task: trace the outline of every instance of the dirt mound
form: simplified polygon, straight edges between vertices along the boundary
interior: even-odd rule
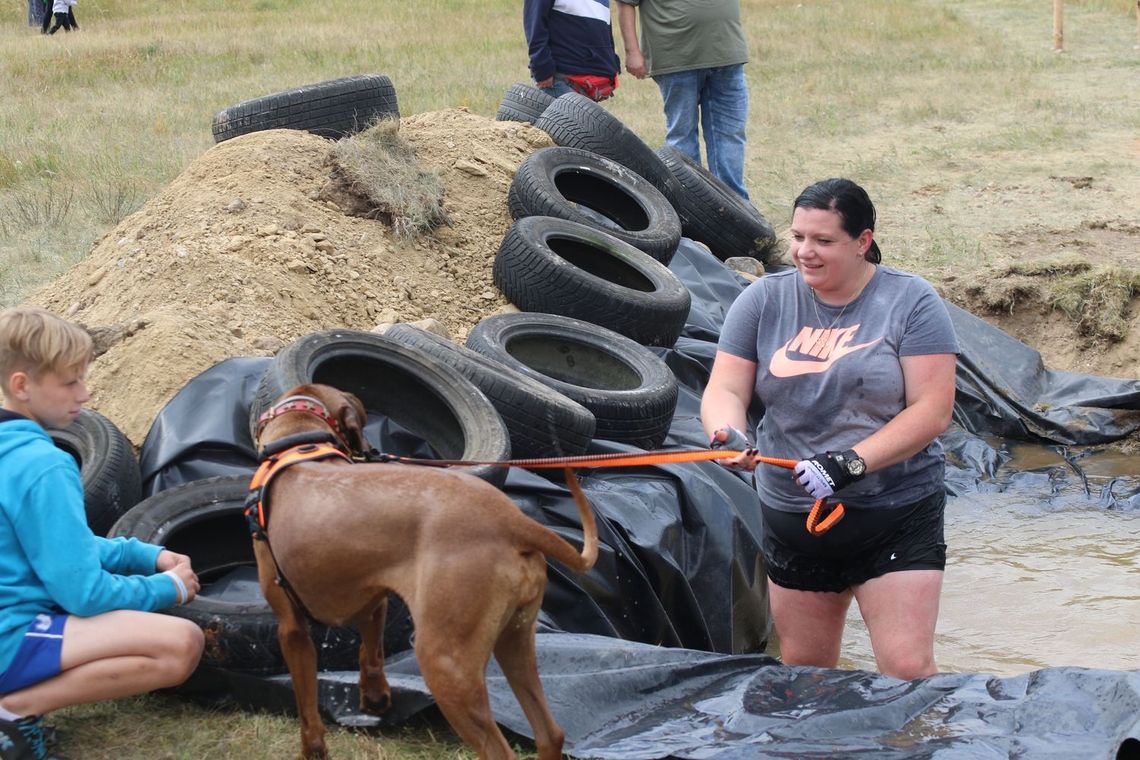
[[[942,278],[945,297],[1040,351],[1048,368],[1128,379],[1140,378],[1140,225],[1124,219],[1086,223],[1076,228],[1048,229],[1036,225],[999,236],[996,246],[1004,252],[1003,261],[988,263],[962,275]]]
[[[182,173],[169,187],[99,241],[84,260],[29,300],[94,329],[102,352],[90,369],[91,406],[115,421],[135,444],[140,444],[163,405],[193,377],[226,357],[269,355],[302,334],[333,327],[368,330],[383,322],[437,319],[460,341],[476,322],[508,305],[491,281],[491,264],[510,221],[506,193],[518,164],[536,148],[553,144],[544,132],[524,124],[492,121],[459,109],[416,115],[401,121],[400,135],[413,146],[420,163],[440,174],[449,224],[413,241],[401,238],[379,221],[347,215],[330,197],[336,197],[329,141],[301,131],[277,130],[251,134],[215,145]]]

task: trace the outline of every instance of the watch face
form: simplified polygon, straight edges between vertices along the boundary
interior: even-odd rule
[[[849,460],[847,463],[847,468],[850,474],[854,476],[859,476],[864,474],[866,467],[864,460],[857,457]]]

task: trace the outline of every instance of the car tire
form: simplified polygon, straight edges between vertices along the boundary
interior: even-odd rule
[[[400,117],[394,85],[387,76],[374,74],[348,77],[316,83],[241,102],[220,111],[213,118],[212,131],[216,144],[251,132],[274,129],[293,129],[304,130],[327,138],[338,139],[364,129],[377,117]]]
[[[47,432],[57,447],[71,455],[78,463],[84,494],[85,510],[88,525],[96,535],[105,535],[115,521],[142,499],[141,476],[137,459],[130,441],[111,420],[91,410],[84,410],[68,427],[48,427]]]
[[[579,93],[570,93],[555,99],[535,122],[535,126],[547,132],[557,145],[588,150],[629,168],[647,180],[663,194],[676,210],[684,189],[650,147],[606,109]]]
[[[594,435],[596,422],[592,412],[549,387],[490,358],[424,330],[407,324],[395,324],[384,331],[384,335],[433,356],[456,369],[481,389],[497,409],[510,435],[512,457],[517,458],[541,458],[579,455],[586,451]]]
[[[618,163],[592,152],[576,148],[552,147],[537,150],[522,162],[508,190],[508,207],[515,220],[528,216],[551,216],[598,227],[613,236],[630,244],[666,265],[670,262],[680,241],[682,230],[677,213],[667,199],[647,181]]]
[[[520,219],[505,234],[492,268],[493,281],[510,301],[524,311],[548,313],[571,317],[606,327],[644,345],[672,346],[686,323],[691,304],[691,295],[681,280],[663,264],[643,252],[597,228],[558,218],[534,216]]]
[[[651,350],[617,333],[580,320],[552,315],[522,312],[489,316],[471,330],[467,340],[468,347],[539,381],[593,411],[597,422],[596,438],[627,443],[645,449],[656,449],[662,445],[671,425],[679,394],[677,380],[664,361]]]
[[[514,121],[532,124],[539,118],[551,102],[555,100],[554,96],[536,87],[523,83],[517,83],[508,88],[501,102],[495,118],[499,121]]]
[[[709,171],[673,146],[665,145],[656,153],[683,188],[678,209],[684,235],[705,244],[720,261],[737,256],[751,257],[766,263],[772,263],[778,253],[776,234],[771,226],[758,210]]]
[[[250,410],[250,427],[256,441],[257,420],[281,395],[299,384],[323,383],[356,394],[369,412],[389,418],[428,444],[441,460],[501,461],[510,458],[509,434],[500,416],[484,393],[457,370],[434,357],[379,334],[349,330],[326,330],[303,336],[279,351],[261,379]],[[506,468],[492,465],[474,465],[461,469],[500,487],[505,482]]]

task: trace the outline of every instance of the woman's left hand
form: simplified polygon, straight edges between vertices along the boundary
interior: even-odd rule
[[[795,465],[794,470],[797,482],[807,490],[809,494],[817,500],[829,497],[855,480],[829,453],[815,454],[810,458],[800,461]]]

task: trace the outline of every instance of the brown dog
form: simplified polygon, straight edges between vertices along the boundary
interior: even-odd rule
[[[391,463],[363,465],[337,458],[296,464],[275,475],[268,486],[264,512],[267,540],[254,540],[261,588],[279,621],[278,638],[291,675],[300,719],[303,758],[327,758],[323,724],[318,713],[316,659],[304,612],[326,625],[357,625],[361,636],[360,708],[377,714],[390,706],[391,692],[383,671],[382,635],[389,591],[397,593],[407,605],[416,629],[414,651],[426,684],[454,730],[484,758],[515,758],[491,713],[484,672],[493,653],[533,729],[540,759],[559,759],[565,734],[550,713],[538,675],[535,651],[535,626],[546,583],[546,554],[579,573],[591,569],[597,556],[597,532],[591,509],[571,471],[567,470],[568,483],[581,513],[584,543],[581,553],[544,526],[525,516],[503,492],[474,476],[449,469]],[[367,413],[357,397],[323,384],[295,387],[262,417],[257,443],[263,448],[283,440],[304,440],[306,434],[333,432],[339,448],[359,452],[367,449],[363,433]]]

